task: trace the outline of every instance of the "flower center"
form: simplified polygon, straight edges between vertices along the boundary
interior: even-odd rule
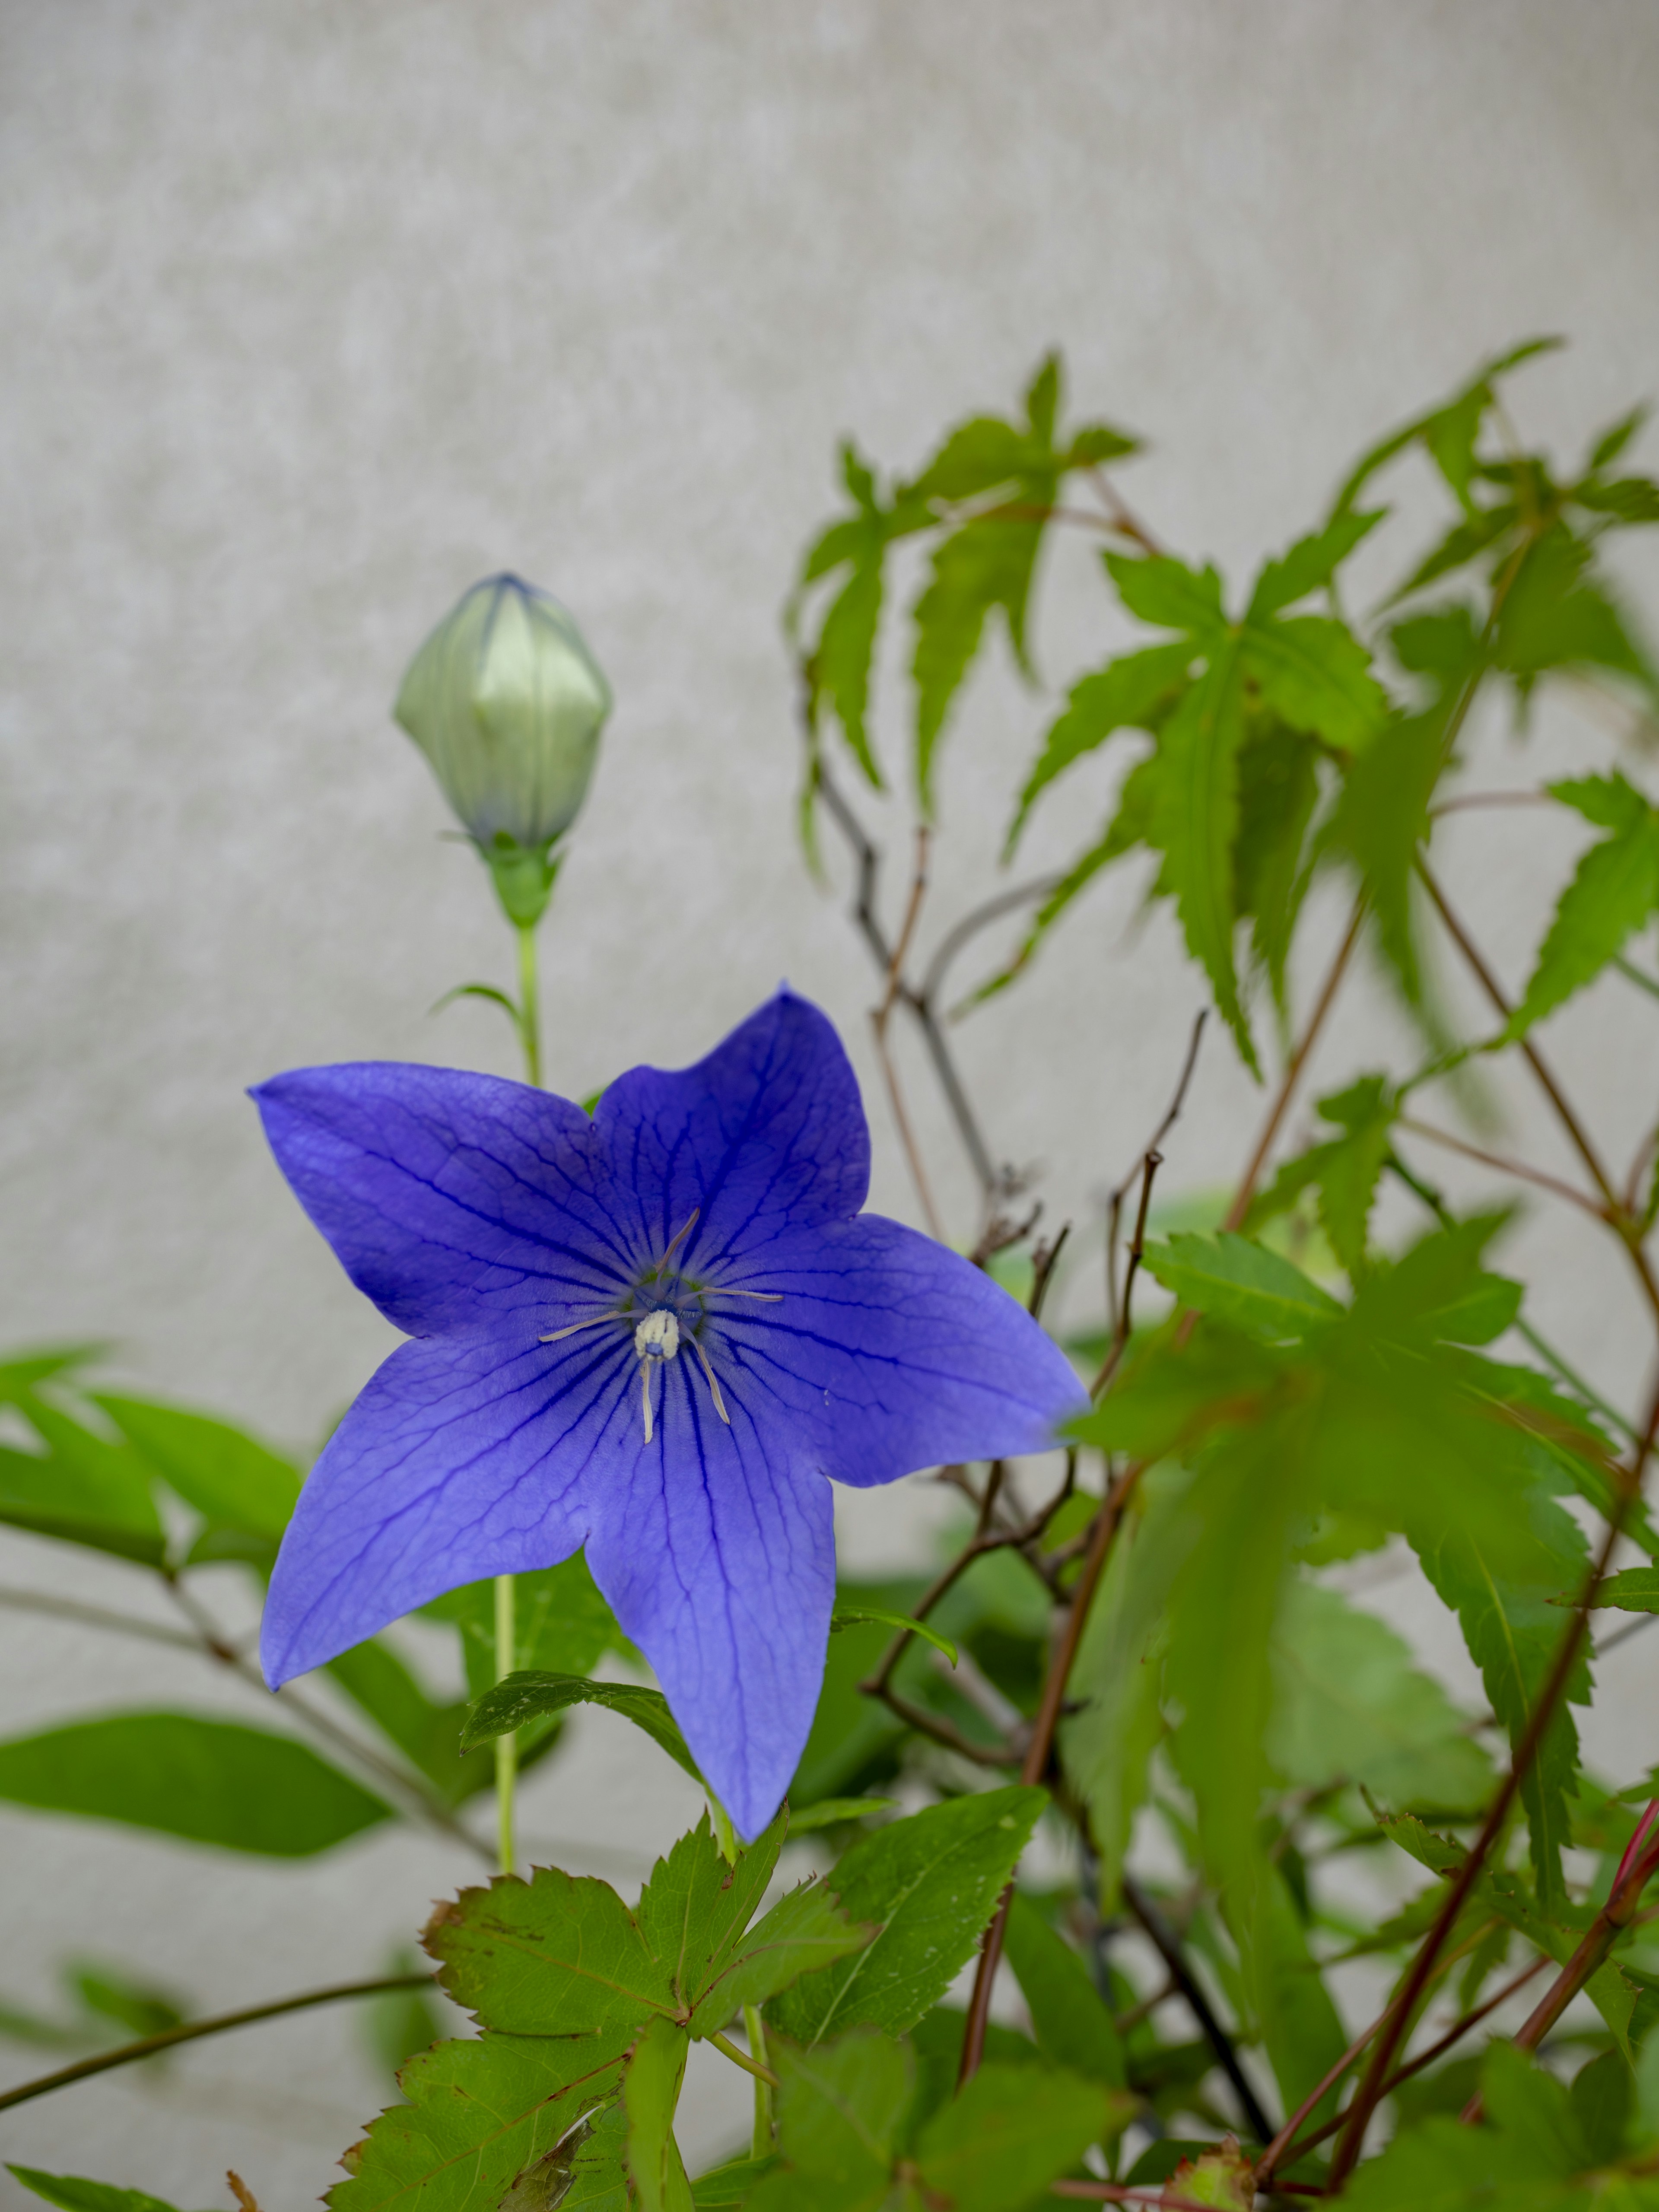
[[[657,1261],[623,1291],[619,1305],[541,1335],[539,1342],[552,1344],[590,1328],[613,1323],[631,1328],[641,1384],[644,1437],[647,1444],[653,1437],[653,1418],[651,1382],[652,1370],[677,1358],[683,1343],[689,1345],[701,1367],[718,1418],[729,1427],[730,1419],[714,1368],[702,1339],[711,1299],[734,1298],[769,1304],[780,1303],[781,1295],[689,1279],[669,1264],[672,1255],[699,1218],[696,1209]],[[641,1301],[647,1297],[656,1302],[642,1310]]]
[[[666,1360],[673,1358],[679,1350],[680,1331],[676,1314],[659,1307],[647,1313],[635,1329],[635,1351],[641,1361],[648,1359]]]

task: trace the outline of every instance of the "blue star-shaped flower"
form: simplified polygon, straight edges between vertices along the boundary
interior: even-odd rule
[[[1068,1362],[1037,1325],[989,1278],[927,1237],[860,1208],[867,1191],[870,1141],[854,1073],[831,1024],[814,1006],[782,991],[690,1070],[634,1069],[611,1085],[592,1115],[550,1093],[477,1074],[394,1063],[355,1064],[288,1073],[254,1091],[276,1160],[355,1283],[411,1338],[380,1368],[319,1458],[283,1543],[265,1607],[261,1658],[273,1686],[318,1665],[446,1590],[492,1575],[547,1567],[583,1547],[597,1584],[656,1672],[692,1752],[742,1834],[757,1834],[775,1812],[806,1740],[821,1681],[835,1583],[830,1479],[867,1487],[931,1464],[1042,1450],[1085,1400]]]

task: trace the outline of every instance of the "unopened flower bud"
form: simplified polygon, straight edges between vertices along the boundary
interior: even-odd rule
[[[557,866],[551,849],[574,821],[586,794],[612,694],[572,617],[556,599],[506,573],[473,586],[422,646],[404,676],[393,714],[426,756],[452,806],[490,867],[508,918],[522,927],[535,923],[546,905]]]

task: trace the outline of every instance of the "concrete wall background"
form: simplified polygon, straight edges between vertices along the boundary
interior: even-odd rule
[[[512,565],[575,606],[621,702],[548,938],[551,1081],[580,1094],[632,1060],[692,1059],[787,973],[862,1042],[872,981],[838,913],[805,883],[791,839],[796,760],[776,613],[803,538],[829,509],[833,440],[848,429],[893,465],[913,466],[945,422],[1011,397],[1047,345],[1065,345],[1077,405],[1146,432],[1156,449],[1124,483],[1173,544],[1240,567],[1307,526],[1353,451],[1515,337],[1555,328],[1575,342],[1516,389],[1528,429],[1576,437],[1655,386],[1657,16],[1638,0],[1331,5],[842,0],[764,10],[706,0],[327,7],[305,0],[14,0],[0,12],[0,345],[5,362],[0,659],[3,1340],[112,1334],[129,1376],[306,1440],[362,1382],[391,1334],[346,1287],[264,1158],[241,1086],[290,1063],[386,1054],[512,1069],[504,1024],[487,1008],[424,1014],[450,983],[504,972],[506,947],[479,876],[386,708],[407,653],[465,583]],[[207,2005],[369,1967],[459,1871],[435,1845],[368,1842],[318,1869],[273,1871],[6,1814],[8,1992],[37,1999],[75,1942],[173,1976]],[[1128,940],[1139,884],[1109,878],[1023,992],[963,1035],[1001,1152],[1045,1162],[1054,1214],[1085,1216],[1156,1117],[1198,995],[1163,919]],[[20,2112],[6,2154],[210,2203],[235,2162],[271,2208],[313,2196],[375,2094],[343,2021],[324,2016],[211,2046],[152,2090],[127,2076]],[[532,1821],[626,1870],[672,1834],[684,1807],[599,1723],[541,1789]],[[1043,706],[1000,680],[962,723],[947,780],[941,914],[988,864]],[[1615,1274],[1573,1230],[1526,1231],[1562,1339],[1629,1395],[1645,1351]],[[1571,841],[1543,823],[1520,863],[1484,829],[1459,830],[1479,926],[1521,965]],[[3,1614],[7,1730],[114,1695],[106,1650]],[[1565,1019],[1562,1049],[1621,1141],[1652,1108],[1654,1047],[1605,1011]],[[1234,1173],[1259,1109],[1249,1084],[1213,1049],[1169,1170],[1172,1189]],[[1099,651],[1096,589],[1073,555],[1037,639],[1051,681]],[[3,1579],[112,1594],[119,1572],[11,1538]],[[922,1539],[928,1500],[863,1500],[848,1539],[862,1556]],[[123,1655],[120,1697],[223,1698],[171,1658]],[[1494,731],[1483,774],[1527,780],[1576,740],[1549,718],[1523,757]],[[1605,1722],[1609,1750],[1644,1758],[1639,1642]],[[1328,1073],[1355,1064],[1387,1010],[1361,994],[1331,1036]],[[879,1205],[912,1207],[873,1086]],[[1037,823],[1033,866],[1073,848],[1078,815],[1062,804]],[[741,2128],[743,2093],[723,2083],[706,2104],[705,2151]],[[1513,1136],[1550,1162],[1553,1140],[1517,1094]]]

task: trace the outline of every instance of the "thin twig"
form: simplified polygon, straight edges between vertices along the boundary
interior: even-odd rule
[[[1,2111],[105,2071],[132,2063],[183,2043],[321,2004],[401,1990],[435,1986],[433,1974],[412,1973],[331,1986],[203,2021],[185,2023],[80,2061],[0,2094]]]
[[[1065,880],[1057,874],[1040,878],[1004,890],[969,911],[941,939],[925,973],[917,996],[923,1002],[936,1009],[948,969],[975,935],[1007,913],[1045,898]]]
[[[1126,1873],[1120,1877],[1120,1886],[1126,1903],[1162,1959],[1237,2096],[1243,2117],[1256,2141],[1266,2142],[1273,2133],[1272,2126],[1243,2071],[1232,2043],[1187,1965],[1176,1937],[1150,1900]]]
[[[194,1634],[143,1619],[49,1594],[11,1588],[0,1588],[0,1607],[38,1613],[197,1652],[202,1649],[200,1639]]]
[[[929,830],[924,823],[916,831],[915,856],[910,893],[900,934],[889,959],[883,998],[872,1017],[874,1038],[894,1120],[929,1231],[937,1241],[944,1242],[944,1232],[906,1108],[888,1038],[888,1030],[893,1008],[901,995],[902,970],[927,893]]]
[[[1454,1135],[1409,1116],[1401,1116],[1398,1125],[1401,1129],[1520,1181],[1525,1181],[1571,1203],[1605,1222],[1608,1218],[1605,1206],[1591,1197],[1540,1170],[1491,1153]]]
[[[1088,1390],[1091,1400],[1098,1397],[1107,1386],[1124,1355],[1131,1338],[1133,1294],[1144,1255],[1145,1237],[1153,1180],[1164,1156],[1156,1150],[1149,1150],[1143,1163],[1140,1194],[1136,1221],[1128,1252],[1122,1297],[1111,1345]]]
[[[1293,1051],[1254,1151],[1222,1225],[1224,1231],[1236,1231],[1242,1226],[1301,1074],[1325,1021],[1357,943],[1365,908],[1364,896],[1356,902],[1349,926],[1328,974],[1303,1036]]]

